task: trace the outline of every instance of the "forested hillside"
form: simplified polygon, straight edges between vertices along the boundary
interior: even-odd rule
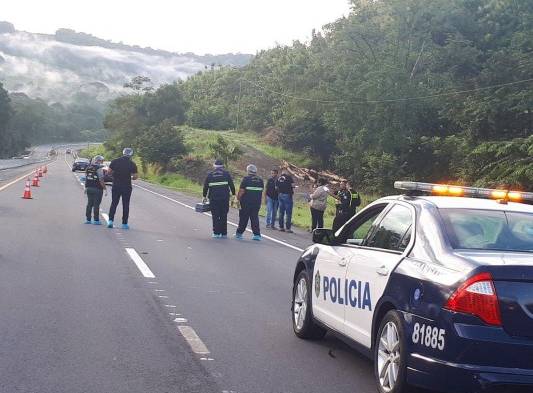
[[[184,82],[144,97],[134,96],[118,99],[108,117],[107,126],[114,132],[116,143],[122,140],[135,141],[143,148],[141,135],[166,118],[175,124],[186,122],[195,127],[218,129],[239,129],[260,132],[271,125],[278,128],[276,142],[295,151],[306,152],[318,166],[330,168],[352,179],[360,189],[380,192],[389,191],[395,179],[460,182],[481,185],[533,188],[533,2],[524,0],[394,0],[374,1],[352,0],[353,10],[349,16],[326,26],[323,33],[315,33],[308,45],[300,42],[260,52],[249,65],[241,69],[223,68],[201,72]],[[164,97],[171,92],[172,106]]]
[[[100,141],[108,137],[102,124],[104,109],[104,104],[82,94],[76,95],[74,100],[68,104],[54,103],[50,104],[43,100],[31,98],[22,93],[15,93],[9,94],[0,83],[0,158],[16,155],[32,144],[72,141]]]

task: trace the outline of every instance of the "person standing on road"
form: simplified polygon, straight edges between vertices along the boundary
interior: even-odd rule
[[[268,180],[266,186],[265,196],[266,212],[266,228],[275,230],[276,229],[275,225],[278,207],[278,193],[276,189],[276,182],[278,178],[278,170],[274,168],[271,172],[271,176]]]
[[[132,148],[123,148],[123,156],[112,161],[109,166],[109,174],[113,176],[112,195],[112,202],[110,208],[109,215],[108,228],[113,228],[114,218],[119,201],[122,199],[122,229],[129,229],[128,218],[129,220],[129,208],[132,191],[132,179],[135,180],[138,178],[138,172],[136,164],[131,159],[134,152]]]
[[[286,167],[282,171],[282,175],[276,180],[276,190],[278,191],[279,211],[279,230],[282,232],[294,233],[291,229],[292,225],[293,196],[294,192],[294,182]]]
[[[102,200],[103,193],[107,194],[104,178],[103,165],[104,159],[101,155],[97,155],[93,159],[90,165],[87,167],[85,175],[85,192],[87,196],[86,217],[85,224],[91,224],[100,225],[99,213],[100,204]],[[91,223],[91,213],[93,214],[94,219]]]
[[[355,214],[356,206],[359,206],[360,202],[360,198],[357,192],[350,191],[348,182],[344,180],[340,184],[340,189],[335,196],[337,200],[336,211],[336,215],[334,219],[333,226],[333,231],[335,232],[339,229]]]
[[[310,196],[310,207],[312,220],[311,231],[317,228],[324,228],[324,213],[327,207],[327,199],[329,191],[326,180],[322,178],[319,178],[317,186],[314,191]]]
[[[252,240],[260,241],[261,237],[259,219],[259,213],[264,185],[263,181],[257,174],[257,167],[251,163],[246,169],[248,174],[242,180],[237,198],[241,206],[239,213],[239,223],[235,237],[238,239],[242,239],[249,220],[250,222],[253,234]]]
[[[224,168],[224,163],[220,160],[216,160],[214,164],[214,170],[208,174],[204,182],[203,193],[204,201],[209,200],[211,211],[213,226],[212,238],[227,238],[227,215],[229,211],[230,193],[235,196],[235,187],[231,175]]]

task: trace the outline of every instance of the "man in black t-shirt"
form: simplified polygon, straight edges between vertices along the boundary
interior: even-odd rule
[[[122,229],[129,229],[128,221],[129,215],[129,207],[132,190],[132,184],[131,180],[137,179],[137,165],[130,159],[133,155],[133,148],[125,148],[123,151],[123,156],[112,161],[109,166],[109,173],[113,176],[112,195],[112,201],[109,214],[108,228],[113,228],[113,224],[114,218],[119,201],[122,199],[122,208],[123,212],[122,219]]]
[[[294,182],[287,169],[285,167],[282,171],[282,175],[276,180],[276,190],[278,191],[279,211],[279,225],[280,231],[285,232],[292,233],[291,227],[292,225],[293,196],[294,192]],[[285,219],[285,214],[286,216],[286,222]]]

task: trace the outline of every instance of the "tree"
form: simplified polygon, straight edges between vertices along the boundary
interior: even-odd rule
[[[166,170],[170,162],[175,159],[183,156],[187,151],[181,132],[177,129],[171,121],[167,119],[159,124],[152,126],[145,131],[136,139],[135,144],[143,161],[150,163],[154,163],[162,165]]]
[[[12,108],[10,103],[10,99],[7,92],[3,87],[2,83],[0,83],[0,157],[7,154],[11,153],[11,137],[8,132],[8,128],[9,122],[12,116]]]
[[[139,94],[149,92],[153,90],[153,86],[152,82],[150,78],[145,76],[137,76],[131,79],[131,81],[124,84],[123,86],[126,88],[132,89],[136,94]]]
[[[218,135],[215,142],[210,143],[209,146],[210,151],[213,158],[222,160],[226,167],[230,162],[238,158],[243,153],[241,149],[235,144],[228,142],[227,139],[220,135]]]

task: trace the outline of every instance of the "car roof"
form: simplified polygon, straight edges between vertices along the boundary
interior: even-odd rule
[[[482,210],[505,211],[531,213],[533,213],[533,205],[521,203],[510,202],[503,204],[493,199],[472,198],[466,197],[440,196],[419,196],[413,197],[398,195],[381,198],[379,201],[383,201],[402,200],[409,203],[418,204],[430,203],[440,209],[473,209]]]
[[[87,158],[78,158],[74,161],[83,162],[88,162],[91,161]]]

